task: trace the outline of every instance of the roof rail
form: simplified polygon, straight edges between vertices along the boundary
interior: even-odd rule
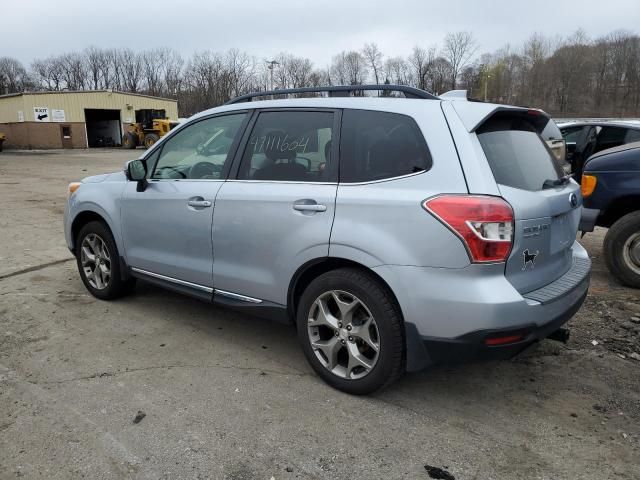
[[[404,93],[406,98],[437,100],[438,97],[426,91],[416,88],[404,85],[381,84],[379,85],[349,85],[317,87],[310,87],[274,90],[261,92],[256,92],[236,97],[225,103],[227,105],[244,102],[248,102],[257,97],[261,97],[277,95],[284,95],[304,93],[321,93],[326,92],[331,97],[349,96],[351,92],[376,90],[381,91],[391,91]]]

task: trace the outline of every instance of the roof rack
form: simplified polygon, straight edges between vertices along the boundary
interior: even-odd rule
[[[430,93],[420,89],[404,85],[381,84],[379,85],[349,85],[317,87],[310,87],[274,90],[261,92],[256,92],[236,97],[225,103],[227,105],[245,102],[250,102],[253,98],[259,97],[305,93],[328,93],[330,97],[342,97],[349,96],[351,92],[376,90],[381,91],[391,91],[404,93],[406,98],[437,100],[438,97]]]

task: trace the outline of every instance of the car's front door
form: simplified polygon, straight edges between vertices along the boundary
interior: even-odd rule
[[[339,112],[330,110],[282,110],[260,112],[243,140],[244,148],[235,179],[229,179],[221,188],[217,197],[213,223],[214,283],[216,294],[251,302],[263,301],[284,305],[290,280],[296,269],[307,261],[328,255],[329,240],[334,214],[337,185],[336,178],[337,142]]]
[[[230,161],[247,114],[242,112],[206,118],[186,126],[166,140],[146,161],[148,172],[148,185],[144,191],[138,191],[136,182],[128,182],[123,196],[121,212],[122,229],[127,263],[136,273],[146,275],[200,290],[211,291],[213,254],[211,234],[213,213],[216,196],[226,176]]]

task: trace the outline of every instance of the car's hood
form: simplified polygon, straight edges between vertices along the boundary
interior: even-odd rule
[[[100,183],[106,181],[106,180],[118,182],[119,181],[125,181],[126,179],[124,172],[120,171],[120,172],[109,173],[105,174],[101,174],[87,177],[82,179],[82,183]]]

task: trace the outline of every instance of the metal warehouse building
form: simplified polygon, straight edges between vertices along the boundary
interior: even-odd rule
[[[106,90],[92,91],[38,92],[4,95],[0,96],[0,132],[7,136],[4,147],[26,149],[78,148],[109,146],[121,146],[122,136],[129,124],[135,122],[135,111],[142,109],[165,110],[167,117],[174,122],[178,120],[177,100]]]

